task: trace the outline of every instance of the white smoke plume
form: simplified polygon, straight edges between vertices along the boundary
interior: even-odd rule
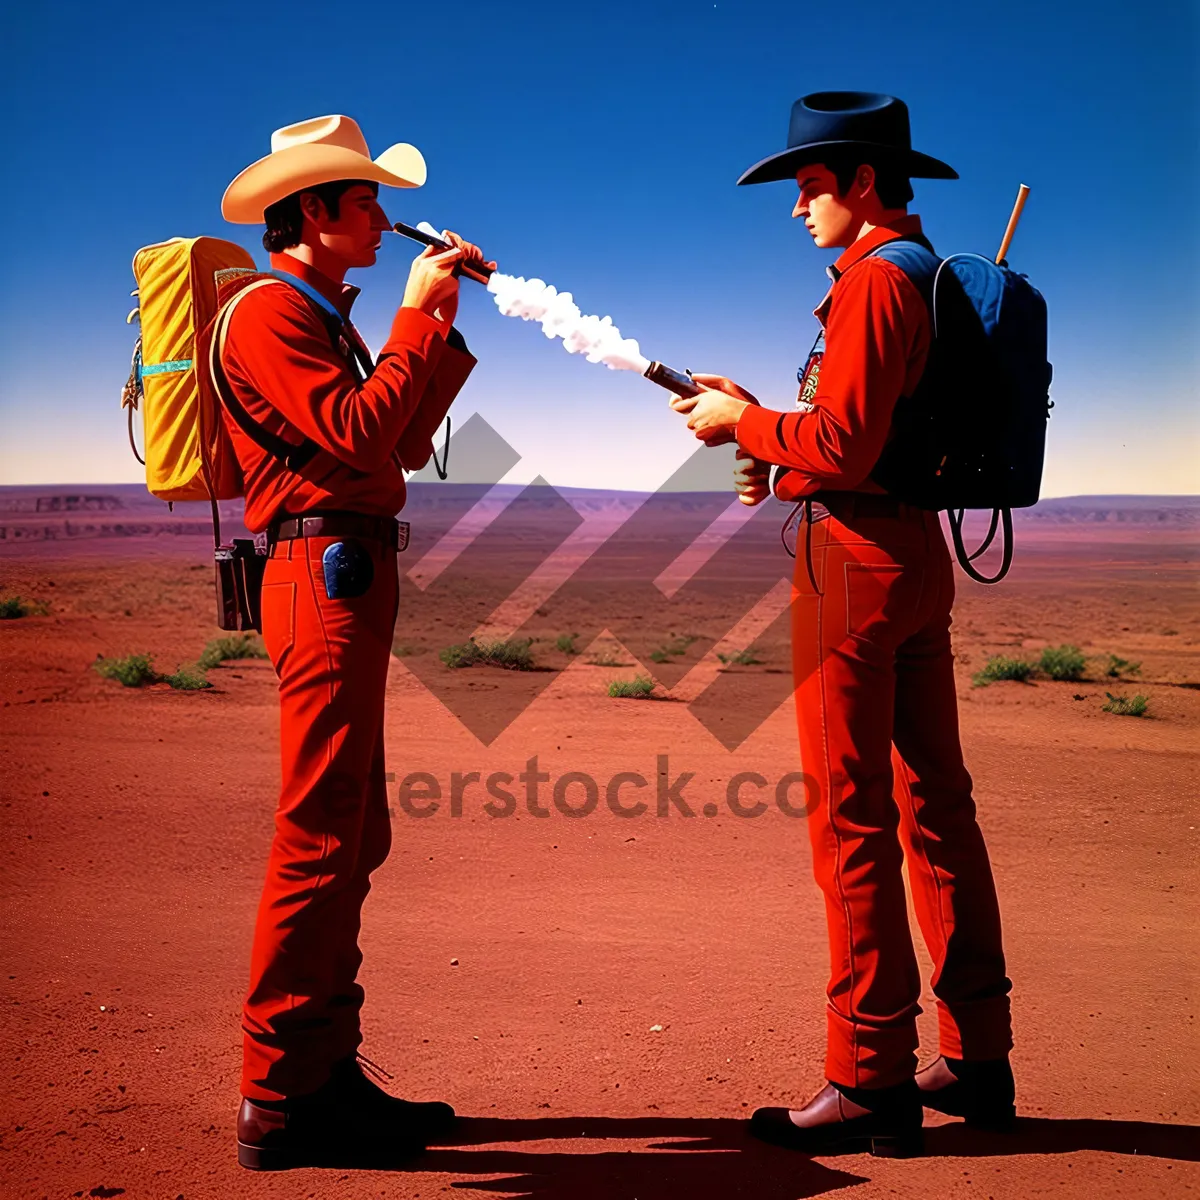
[[[561,292],[540,280],[509,276],[498,272],[493,273],[487,286],[500,312],[507,316],[538,322],[547,338],[561,338],[568,353],[584,355],[588,362],[603,364],[614,370],[627,370],[645,373],[651,362],[641,352],[637,340],[624,338],[610,318],[583,314],[569,292]],[[417,228],[440,237],[440,235],[423,221]]]

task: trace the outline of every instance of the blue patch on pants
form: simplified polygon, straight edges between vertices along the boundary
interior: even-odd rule
[[[325,591],[329,599],[347,599],[361,596],[369,590],[374,576],[374,567],[370,553],[358,542],[352,540],[334,543],[325,550],[322,557]]]

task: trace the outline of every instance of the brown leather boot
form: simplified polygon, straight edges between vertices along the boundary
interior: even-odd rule
[[[999,1130],[1011,1129],[1015,1122],[1015,1082],[1008,1058],[974,1062],[947,1058],[943,1056],[915,1076],[924,1106],[949,1115],[961,1117],[975,1127]]]
[[[269,1104],[243,1099],[237,1121],[239,1165],[256,1170],[277,1170],[303,1166],[384,1168],[399,1164],[425,1148],[426,1140],[446,1132],[456,1119],[452,1106],[441,1102],[417,1103],[392,1097],[365,1076],[354,1056],[336,1064],[329,1080],[317,1092]]]
[[[923,1152],[921,1099],[914,1083],[909,1081],[899,1086],[881,1089],[840,1088],[829,1083],[802,1109],[762,1108],[755,1111],[750,1120],[750,1131],[762,1140],[814,1155],[868,1151],[878,1157],[909,1157]]]

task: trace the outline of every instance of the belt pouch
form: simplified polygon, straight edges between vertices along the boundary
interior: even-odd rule
[[[254,539],[235,539],[230,543],[224,543],[215,549],[217,622],[219,629],[240,631],[253,630],[261,633],[261,590],[267,555],[258,552]]]

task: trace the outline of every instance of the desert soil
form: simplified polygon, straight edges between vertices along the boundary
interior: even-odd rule
[[[1199,878],[1200,616],[1195,600],[1195,527],[1167,523],[1026,525],[1011,578],[995,590],[961,583],[956,618],[964,741],[1001,896],[1013,993],[1020,1128],[1012,1135],[973,1134],[955,1122],[931,1123],[927,1157],[903,1162],[852,1156],[806,1159],[747,1139],[742,1121],[757,1105],[804,1101],[822,1082],[826,940],[803,821],[770,809],[755,819],[732,814],[725,783],[742,770],[774,780],[799,768],[789,699],[731,752],[693,714],[687,677],[665,701],[609,700],[606,684],[644,668],[592,665],[604,653],[630,665],[645,650],[607,636],[566,655],[553,639],[579,628],[579,613],[536,598],[518,622],[542,666],[532,704],[511,703],[530,676],[485,668],[449,673],[436,650],[466,637],[449,602],[425,619],[403,609],[389,685],[387,737],[394,792],[394,852],[377,875],[364,920],[365,1053],[392,1072],[397,1095],[450,1100],[466,1118],[457,1134],[396,1171],[248,1173],[235,1165],[240,1005],[278,778],[276,684],[269,662],[235,660],[209,672],[213,690],[125,689],[90,669],[97,656],[147,652],[163,671],[194,659],[212,636],[210,546],[195,532],[0,545],[0,590],[46,602],[48,613],[0,623],[3,760],[3,1097],[0,1101],[0,1193],[7,1197],[127,1196],[131,1198],[532,1196],[544,1200],[811,1197],[845,1188],[862,1197],[1147,1197],[1200,1192]],[[602,802],[585,820],[564,817],[541,786],[550,815],[487,816],[478,785],[452,806],[451,773],[521,772],[532,755],[553,780],[572,770],[597,779]],[[1091,654],[1088,682],[970,685],[989,654],[1028,654],[1069,641]],[[720,614],[697,601],[676,624],[645,630],[645,644],[695,636],[671,662],[691,666],[728,630]],[[618,818],[603,804],[604,784],[620,771],[649,780],[650,813]],[[653,813],[659,755],[693,777],[684,791],[695,816]],[[731,669],[747,695],[777,686],[787,647],[766,635],[759,664]],[[443,792],[437,812],[415,817],[400,785],[414,771],[432,774]],[[1141,662],[1141,675],[1119,686],[1097,674],[1107,653]],[[1103,712],[1105,691],[1149,697],[1141,720]],[[923,1061],[936,1055],[931,996],[921,1019]],[[494,710],[484,741],[454,714]]]

